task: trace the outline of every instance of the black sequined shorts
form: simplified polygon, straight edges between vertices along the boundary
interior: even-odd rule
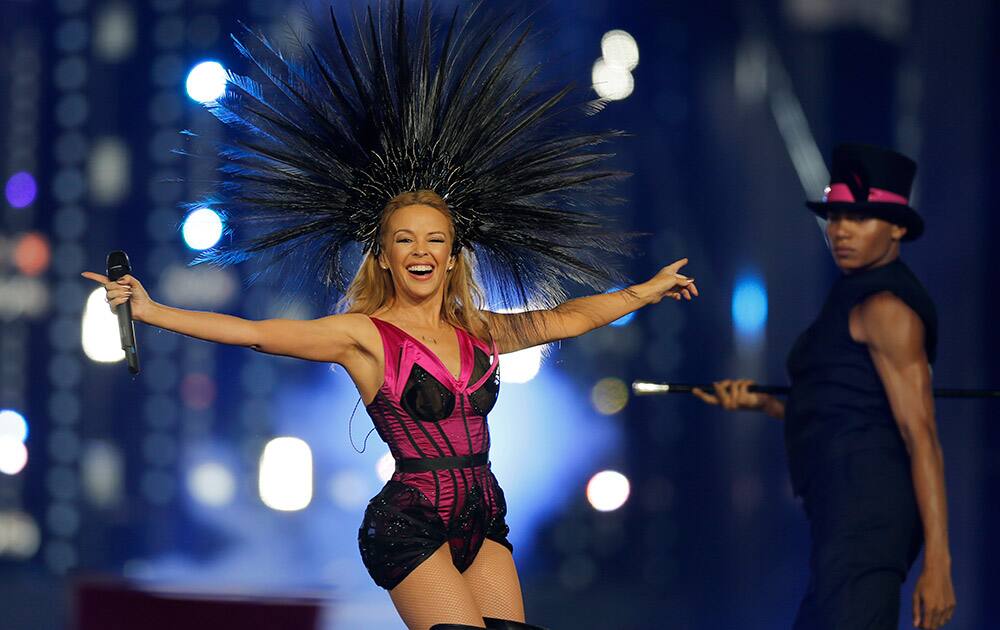
[[[447,525],[427,497],[418,489],[398,481],[390,480],[378,495],[369,502],[358,536],[362,562],[377,585],[388,590],[393,589],[419,565],[444,544],[449,545],[454,566],[462,573],[472,564],[485,539],[493,540],[512,551],[513,547],[506,537],[510,529],[505,522],[506,504],[499,486],[494,486],[492,506],[484,499],[484,494],[480,486],[474,486],[465,497],[462,506]]]

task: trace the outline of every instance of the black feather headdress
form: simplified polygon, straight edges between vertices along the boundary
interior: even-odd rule
[[[625,250],[628,239],[591,208],[613,202],[606,184],[623,173],[597,167],[606,156],[596,148],[620,132],[574,133],[566,124],[571,115],[601,109],[600,101],[574,106],[567,103],[572,88],[547,89],[538,85],[539,66],[524,63],[523,55],[532,27],[515,13],[488,14],[481,1],[453,14],[442,30],[433,26],[430,2],[424,2],[416,19],[408,19],[402,2],[387,1],[354,16],[352,28],[345,30],[330,9],[330,26],[318,26],[313,43],[300,45],[296,58],[286,57],[260,33],[233,40],[254,68],[253,77],[231,75],[227,93],[209,108],[235,135],[218,149],[225,180],[207,203],[224,213],[232,240],[203,254],[199,260],[228,264],[267,253],[269,263],[294,254],[297,265],[312,264],[326,285],[342,292],[354,270],[345,270],[349,251],[377,249],[379,218],[387,202],[399,193],[430,188],[448,203],[456,225],[456,244],[470,252],[493,307],[549,304],[562,298],[565,280],[603,289],[619,282],[612,261]]]

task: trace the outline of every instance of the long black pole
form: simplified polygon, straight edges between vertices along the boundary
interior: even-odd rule
[[[633,393],[637,395],[655,395],[673,393],[690,393],[695,387],[711,393],[715,387],[711,384],[696,384],[672,383],[655,381],[635,380],[632,385]],[[1000,390],[936,388],[933,395],[938,398],[1000,398]],[[780,395],[787,395],[790,388],[786,386],[760,385],[751,385],[748,391]]]

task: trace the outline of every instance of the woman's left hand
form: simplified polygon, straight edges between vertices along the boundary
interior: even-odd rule
[[[688,258],[682,258],[661,269],[655,276],[643,284],[650,292],[650,303],[657,303],[666,296],[676,300],[684,299],[691,300],[693,296],[699,295],[694,279],[678,273],[679,269],[688,263]]]

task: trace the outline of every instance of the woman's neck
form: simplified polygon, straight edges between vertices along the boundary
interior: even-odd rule
[[[401,322],[405,322],[417,327],[434,328],[440,327],[442,323],[442,304],[439,296],[432,296],[426,300],[414,301],[398,297],[383,310],[382,314],[390,315],[394,319]]]

